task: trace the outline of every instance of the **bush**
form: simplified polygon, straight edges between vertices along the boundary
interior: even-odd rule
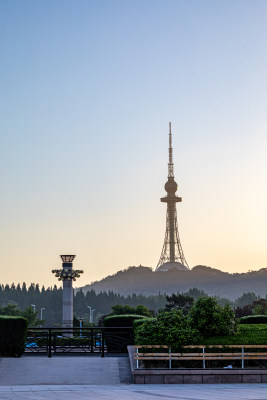
[[[229,305],[221,306],[217,303],[216,299],[212,297],[204,297],[198,299],[192,307],[190,312],[191,324],[193,328],[197,329],[204,338],[212,337],[217,336],[227,336],[233,334],[237,331],[237,326],[234,312],[231,309]]]
[[[248,316],[245,316],[241,318],[240,317],[239,323],[242,324],[267,324],[267,315],[252,315]]]
[[[158,319],[154,317],[152,318],[146,318],[138,319],[134,321],[133,322],[133,327],[134,331],[146,321],[155,321]]]
[[[0,316],[0,355],[2,356],[13,357],[17,356],[19,357],[23,354],[25,346],[27,331],[27,326],[28,324],[26,319],[22,317],[10,316]]]
[[[136,344],[141,345],[167,345],[171,347],[173,351],[180,349],[184,345],[190,344],[199,338],[199,334],[197,330],[191,328],[190,324],[186,316],[179,310],[174,309],[168,312],[164,311],[160,312],[156,318],[146,320],[140,325],[136,327],[135,332],[136,333],[135,340]]]
[[[122,353],[127,352],[127,345],[131,345],[134,341],[133,336],[133,329],[128,330],[124,330],[119,328],[128,327],[132,328],[135,320],[145,319],[146,317],[139,315],[124,315],[119,315],[109,316],[104,319],[104,326],[110,328],[105,330],[105,341],[107,348],[107,352],[118,353]],[[119,329],[113,329],[117,327]]]

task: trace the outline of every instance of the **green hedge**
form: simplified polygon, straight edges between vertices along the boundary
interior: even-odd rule
[[[139,320],[144,320],[148,317],[141,315],[128,314],[119,315],[109,316],[104,319],[104,326],[110,328],[105,330],[105,342],[107,347],[107,351],[111,353],[127,353],[127,346],[134,344],[133,330],[124,330],[119,328],[128,327],[132,328],[134,321]],[[113,329],[117,327],[118,329]]]
[[[22,317],[12,316],[0,316],[0,356],[14,357],[16,356],[20,357],[23,354],[25,346],[27,331],[27,327],[28,323],[26,319]]]
[[[154,321],[158,320],[154,317],[148,318],[147,317],[142,319],[138,319],[134,321],[133,322],[133,329],[135,335],[135,333],[137,328],[143,324],[144,322],[149,321]]]
[[[260,345],[267,345],[267,324],[243,324],[239,326],[239,330],[236,334],[228,336],[216,337],[205,339],[201,339],[197,342],[191,343],[193,344],[214,345],[218,344],[225,345],[245,344],[247,345],[251,344]]]
[[[119,315],[109,316],[104,319],[104,326],[107,327],[133,327],[133,325],[134,321],[138,320],[142,320],[148,318],[142,315],[128,314],[121,314],[123,315]]]
[[[267,324],[267,315],[252,315],[250,316],[245,316],[240,318],[239,323],[242,324]]]

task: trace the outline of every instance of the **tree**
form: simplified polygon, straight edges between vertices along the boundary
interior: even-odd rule
[[[247,292],[249,293],[243,293],[243,295],[237,298],[235,302],[236,305],[241,307],[246,305],[251,304],[256,300],[257,300],[261,297],[252,292]]]
[[[181,310],[184,314],[188,314],[188,313],[194,302],[194,298],[187,295],[176,293],[178,294],[173,294],[170,296],[166,295],[167,303],[164,310],[169,311],[173,309]]]
[[[37,319],[37,316],[38,312],[34,312],[32,308],[33,307],[29,307],[23,311],[22,310],[20,315],[21,315],[28,320],[28,326],[31,327],[43,325],[44,321],[42,320]]]
[[[253,312],[252,305],[253,304],[249,304],[242,307],[239,307],[239,306],[234,309],[234,311],[236,318],[240,318],[245,316],[249,316],[252,315],[252,310]]]
[[[196,300],[201,297],[208,297],[208,294],[202,290],[198,289],[194,287],[195,288],[191,288],[186,292],[182,294],[187,295],[189,295],[187,296],[193,297],[194,300]]]
[[[231,309],[229,305],[225,305],[224,307],[219,305],[215,298],[211,297],[204,297],[198,299],[195,303],[191,309],[190,313],[191,323],[192,327],[198,330],[205,338],[215,336],[226,336],[235,333],[237,327],[234,313]]]
[[[267,299],[261,299],[254,301],[252,305],[253,315],[267,315]]]
[[[7,306],[1,307],[0,308],[0,315],[15,316],[21,316],[27,319],[28,321],[28,326],[31,327],[37,326],[42,324],[43,321],[37,319],[37,312],[33,311],[32,307],[29,307],[23,311],[17,308],[17,306],[13,304],[8,304]]]

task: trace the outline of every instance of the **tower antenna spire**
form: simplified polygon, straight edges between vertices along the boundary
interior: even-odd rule
[[[176,193],[178,186],[174,179],[173,156],[172,141],[171,122],[169,122],[169,152],[168,175],[168,179],[165,185],[165,189],[168,195],[160,199],[162,202],[167,203],[166,230],[164,243],[160,259],[157,266],[156,271],[167,271],[171,269],[185,270],[189,270],[189,267],[185,258],[183,252],[179,236],[177,220],[176,205],[177,202],[181,202],[182,198],[177,196]]]
[[[169,123],[169,155],[168,172],[168,177],[174,177],[173,164],[173,157],[172,140],[171,123],[170,121]]]

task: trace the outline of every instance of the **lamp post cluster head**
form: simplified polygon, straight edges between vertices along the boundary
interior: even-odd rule
[[[81,270],[77,270],[67,269],[69,270],[61,269],[55,269],[57,270],[52,270],[52,271],[58,279],[59,281],[70,280],[76,281],[76,278],[79,278],[81,273],[83,273],[83,271]]]
[[[72,261],[74,260],[75,256],[76,255],[61,255],[61,258],[63,262],[62,265],[62,269],[55,269],[51,271],[53,272],[60,282],[61,281],[76,281],[76,278],[78,278],[81,276],[79,275],[83,273],[83,270],[73,270],[72,266]]]

